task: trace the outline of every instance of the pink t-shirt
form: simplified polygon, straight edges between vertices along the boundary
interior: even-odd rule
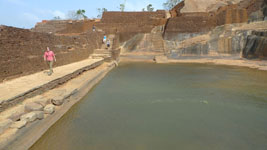
[[[46,51],[44,55],[44,58],[48,61],[53,61],[54,59],[54,57],[55,55],[53,51]]]

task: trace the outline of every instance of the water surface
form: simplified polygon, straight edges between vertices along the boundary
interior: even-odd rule
[[[136,63],[134,64],[123,64],[109,73],[107,77],[91,91],[62,118],[46,132],[44,136],[36,143],[32,146],[31,150],[267,150],[267,72],[244,68],[220,66],[201,64],[165,64],[161,65]]]

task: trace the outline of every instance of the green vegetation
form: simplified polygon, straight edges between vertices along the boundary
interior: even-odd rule
[[[88,18],[85,14],[85,10],[81,9],[83,10],[80,9],[79,10],[78,9],[76,13],[78,17],[78,18],[87,19]]]
[[[74,11],[69,11],[67,15],[67,18],[72,20],[76,20],[87,19],[88,18],[85,14],[86,11],[82,9],[80,9],[76,11],[72,10]]]
[[[150,5],[147,5],[147,11],[151,12],[155,9],[152,7],[152,4],[148,4]]]
[[[124,12],[125,6],[125,4],[120,4],[120,11],[123,12]]]
[[[124,3],[122,4],[120,4],[120,11],[123,12],[124,12],[126,4],[126,0],[124,0]]]
[[[142,9],[143,13],[145,11],[151,12],[154,11],[154,7],[153,9],[152,4],[148,4],[146,8],[147,9],[143,8]]]

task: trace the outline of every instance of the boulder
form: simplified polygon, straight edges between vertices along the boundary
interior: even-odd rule
[[[26,103],[25,107],[25,111],[27,112],[36,111],[42,111],[43,110],[43,106],[40,104],[38,104],[34,102],[30,103]]]
[[[36,115],[37,119],[41,120],[42,119],[44,118],[44,112],[42,111],[34,111],[34,112]]]
[[[44,113],[46,114],[50,114],[54,113],[55,109],[55,106],[51,104],[47,105],[44,109]]]
[[[13,128],[20,129],[24,127],[27,123],[28,122],[24,120],[22,121],[17,121],[13,123],[10,127]]]
[[[52,94],[52,95],[56,95],[51,99],[50,98],[51,103],[57,106],[59,106],[63,104],[66,97],[67,98],[68,97],[67,90],[65,89],[62,89],[58,90],[54,90]]]
[[[13,112],[11,112],[9,117],[8,118],[14,121],[18,121],[20,119],[20,115],[21,117],[24,113],[25,114],[23,105],[22,107],[18,108]]]
[[[35,102],[36,103],[42,105],[44,107],[51,102],[51,99],[41,96],[39,96]]]
[[[52,104],[58,106],[62,105],[64,102],[64,97],[60,96],[57,97],[53,98],[52,97],[51,102]]]
[[[225,6],[229,4],[236,4],[240,2],[242,0],[185,0],[184,2],[184,6],[181,10],[181,13],[185,13],[200,12],[208,12],[212,10],[216,10],[220,7]]]
[[[37,118],[37,114],[35,112],[32,112],[25,114],[20,117],[20,119],[21,121],[32,122],[36,120]]]
[[[12,123],[12,120],[8,119],[4,120],[1,120],[0,123],[0,134],[2,134],[5,130],[9,128]]]

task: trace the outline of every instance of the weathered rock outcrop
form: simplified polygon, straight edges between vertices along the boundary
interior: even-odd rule
[[[151,31],[151,33],[140,33],[136,35],[132,38],[130,40],[126,41],[122,47],[122,52],[135,52],[139,51],[148,52],[154,52],[163,53],[164,51],[164,43],[162,35],[163,30],[163,26],[158,26]]]
[[[243,0],[185,0],[184,3],[185,3],[183,8],[181,9],[181,13],[185,13],[200,12],[208,12],[216,10],[220,7],[225,6],[231,4],[236,4]]]
[[[219,57],[229,57],[240,58],[241,55],[245,58],[266,58],[267,49],[266,48],[266,31],[267,29],[266,22],[258,22],[253,24],[231,25],[226,25],[217,27],[207,34],[202,35],[192,38],[180,41],[165,41],[165,51],[169,51],[169,57],[174,58],[178,58],[186,56]]]
[[[267,0],[221,0],[186,0],[179,4],[171,10],[172,17],[167,22],[165,29],[164,39],[169,40],[184,40],[184,37],[192,37],[197,36],[201,34],[207,33],[209,31],[213,29],[217,26],[228,24],[243,23],[257,21],[262,21],[266,19],[267,7]]]
[[[257,32],[256,30],[255,32],[251,32],[253,33],[247,37],[247,41],[243,50],[242,56],[245,58],[261,58],[266,59],[267,57],[267,31]]]
[[[163,30],[163,26],[158,26],[151,31],[151,33],[140,33],[136,35],[132,38],[124,43],[122,47],[122,52],[147,52],[160,53],[164,53],[164,43],[162,35]]]
[[[252,30],[254,32],[253,25],[257,31],[258,29],[257,25],[250,24],[250,29],[244,29],[237,31],[233,29],[241,23],[245,24],[249,22],[266,20],[266,4],[267,0],[234,0],[236,1],[224,0],[221,1],[217,0],[185,0],[176,6],[171,10],[172,18],[168,19],[163,36],[165,41],[165,52],[169,53],[170,56],[174,58],[182,56],[213,56],[220,57],[231,56],[236,57],[240,56],[243,51],[244,53],[243,57],[248,57],[248,55],[252,55],[256,58],[260,57],[264,57],[264,40],[265,42],[264,36],[256,36],[251,35]],[[267,27],[261,28],[265,30]],[[259,24],[265,24],[264,22]],[[252,49],[258,49],[253,51]],[[257,48],[254,46],[257,45]]]

